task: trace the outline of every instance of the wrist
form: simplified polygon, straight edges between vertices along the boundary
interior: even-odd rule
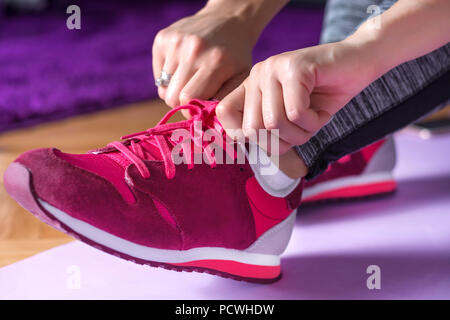
[[[342,43],[350,47],[354,52],[354,56],[359,62],[360,70],[364,70],[372,82],[395,66],[395,64],[392,59],[392,55],[386,51],[386,46],[383,42],[383,36],[381,31],[369,23],[366,22],[357,29],[354,34],[343,40]]]
[[[247,32],[250,39],[249,40],[255,43],[266,26],[285,4],[287,4],[289,0],[209,0],[203,9],[201,9],[197,14],[211,14],[219,18],[228,19],[241,25],[242,32]]]
[[[373,18],[366,21],[350,36],[345,41],[359,47],[360,49],[360,54],[367,57],[367,63],[370,63],[373,69],[374,80],[400,64],[410,59],[407,54],[404,53],[405,47],[408,48],[408,46],[399,46],[399,43],[406,42],[403,35],[399,34],[396,29],[390,26],[385,17],[383,21],[383,25],[377,25]],[[406,49],[407,52],[412,50]]]

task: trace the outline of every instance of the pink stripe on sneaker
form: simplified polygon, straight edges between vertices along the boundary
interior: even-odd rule
[[[276,266],[266,266],[247,264],[239,262],[228,260],[200,260],[183,263],[171,264],[176,266],[205,268],[215,270],[245,278],[268,279],[274,279],[280,276],[281,272],[281,268],[280,265]]]
[[[162,203],[157,200],[153,198],[152,200],[153,200],[155,206],[159,213],[161,217],[173,227],[176,228],[177,226],[176,222],[173,217],[168,210]]]
[[[392,192],[396,190],[397,185],[395,181],[391,180],[392,181],[387,181],[379,182],[363,185],[348,186],[335,189],[329,191],[325,191],[316,195],[302,199],[302,202],[306,203],[309,202],[313,202],[323,200],[355,198]]]

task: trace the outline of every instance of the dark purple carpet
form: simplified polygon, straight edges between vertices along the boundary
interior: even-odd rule
[[[151,68],[151,50],[153,39],[157,31],[180,18],[193,13],[203,5],[204,1],[166,1],[162,2],[142,1],[100,1],[77,1],[81,8],[82,30],[67,30],[66,25],[67,15],[64,8],[34,15],[21,15],[10,17],[0,17],[0,132],[78,114],[112,107],[150,98],[156,97]],[[322,21],[323,9],[290,6],[282,11],[272,22],[265,31],[254,51],[255,62],[274,54],[313,45],[318,43]]]

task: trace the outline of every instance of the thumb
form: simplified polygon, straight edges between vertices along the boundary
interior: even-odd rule
[[[229,137],[235,139],[239,139],[244,137],[242,131],[243,110],[244,106],[245,98],[245,88],[241,85],[234,90],[222,100],[220,102],[216,108],[216,114],[219,121],[225,130]]]
[[[235,76],[224,83],[223,85],[216,94],[214,98],[218,100],[221,100],[228,95],[240,85],[241,85],[244,80],[245,80],[249,73],[250,72],[246,71]]]

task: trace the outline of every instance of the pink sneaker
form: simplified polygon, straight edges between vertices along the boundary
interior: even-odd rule
[[[392,192],[396,190],[396,182],[393,177],[392,172],[394,168],[396,159],[394,142],[393,138],[388,138],[372,144],[350,155],[344,157],[329,166],[327,170],[317,178],[305,183],[305,187],[303,193],[302,203],[338,199],[355,198],[375,195]]]
[[[235,279],[262,282],[276,281],[280,276],[280,256],[288,244],[295,220],[296,210],[300,203],[302,188],[301,180],[281,192],[272,192],[261,187],[253,170],[247,160],[244,164],[197,164],[193,165],[181,164],[175,167],[170,151],[179,144],[170,138],[174,130],[184,128],[194,131],[194,120],[202,120],[203,131],[213,128],[222,137],[226,137],[214,114],[216,102],[193,100],[190,104],[171,110],[155,128],[126,137],[124,142],[113,142],[105,148],[81,155],[67,154],[55,149],[40,149],[27,152],[10,165],[4,175],[4,182],[7,192],[26,209],[48,224],[90,245],[119,257],[139,263],[173,270],[205,272]],[[174,123],[165,123],[179,109],[190,109],[192,119]],[[209,150],[204,143],[200,143],[200,151],[205,153]]]

